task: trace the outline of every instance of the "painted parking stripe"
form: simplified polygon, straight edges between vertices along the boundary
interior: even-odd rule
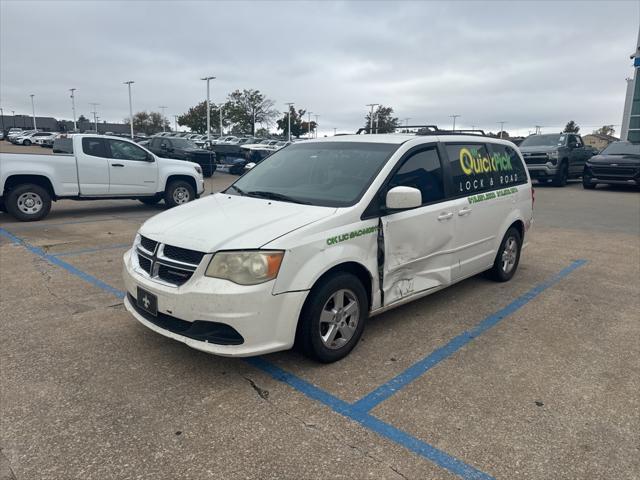
[[[246,362],[268,374],[273,378],[290,386],[302,393],[306,396],[327,406],[336,412],[358,423],[381,436],[431,461],[440,467],[466,480],[484,480],[493,479],[493,477],[473,467],[427,443],[412,436],[405,432],[362,411],[355,408],[350,404],[338,398],[308,382],[284,370],[261,357],[245,358]]]
[[[110,245],[102,247],[81,249],[73,251],[64,252],[56,253],[49,254],[54,257],[59,257],[79,255],[107,250],[116,249],[120,249],[132,246],[132,242],[128,242],[130,243],[125,243]]]
[[[454,338],[445,345],[437,349],[389,381],[374,390],[353,404],[353,408],[366,413],[399,391],[437,365],[444,360],[450,357],[467,344],[521,308],[549,288],[556,284],[572,272],[585,264],[587,260],[576,260],[549,279],[539,284],[500,310],[488,316],[472,329],[464,332]]]
[[[109,285],[97,278],[80,270],[74,266],[55,256],[48,254],[40,248],[29,244],[0,226],[0,235],[8,239],[14,244],[21,245],[34,254],[42,258],[52,264],[61,267],[70,273],[95,286],[116,296],[121,299],[125,297],[125,292],[117,289]]]

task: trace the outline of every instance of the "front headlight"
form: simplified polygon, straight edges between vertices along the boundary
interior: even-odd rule
[[[253,285],[266,282],[276,278],[283,258],[284,252],[280,251],[232,251],[228,252],[216,252],[207,268],[205,275],[209,277],[225,279],[241,285]]]

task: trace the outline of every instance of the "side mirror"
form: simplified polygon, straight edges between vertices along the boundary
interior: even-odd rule
[[[415,208],[421,206],[422,202],[422,196],[421,191],[412,187],[398,186],[391,189],[387,192],[385,205],[388,210],[399,210]]]
[[[147,153],[147,157],[146,161],[151,163],[155,162],[155,158],[153,154],[149,153]]]

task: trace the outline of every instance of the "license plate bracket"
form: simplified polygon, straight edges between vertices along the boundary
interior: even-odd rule
[[[137,306],[146,312],[154,316],[157,316],[157,296],[137,286],[137,293],[136,302]]]

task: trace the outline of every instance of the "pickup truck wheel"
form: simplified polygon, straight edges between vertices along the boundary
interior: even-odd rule
[[[568,179],[568,166],[564,161],[560,166],[559,170],[553,180],[552,184],[556,187],[562,187],[566,186]]]
[[[23,184],[15,187],[9,192],[6,198],[6,207],[8,212],[17,219],[21,221],[36,221],[42,219],[49,213],[51,206],[51,196],[47,190],[38,185],[32,184]]]
[[[363,286],[359,279],[350,273],[336,273],[314,287],[309,295],[301,312],[297,334],[297,345],[306,356],[324,363],[334,362],[348,355],[358,342],[364,330],[368,311],[368,304],[367,295]]]
[[[512,226],[506,233],[501,243],[496,256],[493,267],[487,273],[489,278],[499,282],[505,282],[510,280],[515,273],[519,264],[522,241],[519,231]]]
[[[171,208],[188,202],[195,199],[195,192],[192,186],[187,182],[183,180],[177,180],[171,182],[166,189],[164,198],[166,205]]]

